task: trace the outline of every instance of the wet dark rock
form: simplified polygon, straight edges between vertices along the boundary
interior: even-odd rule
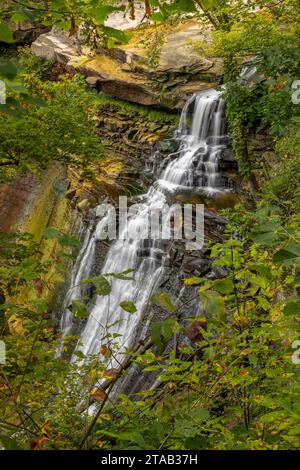
[[[199,275],[204,273],[208,269],[210,262],[208,259],[203,259],[195,257],[189,256],[188,255],[184,257],[183,264],[182,268],[184,273],[191,273]]]
[[[218,266],[213,265],[215,266],[212,266],[212,273],[211,277],[215,278],[216,279],[225,278],[228,273],[226,269]]]

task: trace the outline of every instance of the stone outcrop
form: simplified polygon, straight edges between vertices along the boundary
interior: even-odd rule
[[[170,135],[177,125],[177,117],[160,111],[155,111],[155,116],[138,106],[124,103],[105,98],[100,100],[96,119],[97,123],[98,134],[104,146],[104,155],[93,168],[94,178],[92,182],[86,181],[77,186],[76,191],[68,191],[67,196],[76,207],[82,200],[88,200],[90,207],[95,207],[104,197],[116,201],[120,195],[132,196],[146,191],[152,176],[145,169],[155,146],[163,140],[164,144],[161,150],[162,154],[167,153],[171,144]],[[76,182],[72,186],[76,188]],[[78,176],[73,179],[78,180]]]
[[[55,29],[48,33],[41,35],[32,45],[33,53],[42,57],[66,64],[67,68],[84,73],[90,85],[107,94],[124,100],[149,106],[163,107],[173,109],[181,109],[187,99],[192,93],[211,88],[219,84],[222,79],[222,65],[221,60],[202,57],[193,49],[192,42],[208,37],[209,32],[203,32],[203,27],[195,21],[189,21],[177,27],[162,32],[161,43],[158,47],[156,67],[150,66],[149,57],[149,51],[150,45],[145,44],[145,37],[153,41],[154,29],[150,26],[141,28],[136,30],[131,40],[127,45],[123,45],[110,49],[98,48],[95,56],[87,46],[79,47],[73,38],[69,38],[64,32]]]

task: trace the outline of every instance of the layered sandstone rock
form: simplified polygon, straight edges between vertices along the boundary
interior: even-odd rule
[[[79,48],[74,39],[69,38],[64,32],[55,29],[48,33],[41,35],[32,45],[33,53],[42,57],[65,63],[70,69],[79,71],[85,75],[89,84],[114,97],[143,105],[163,107],[174,109],[181,109],[190,94],[217,86],[222,81],[222,64],[219,59],[202,57],[193,49],[193,42],[209,38],[209,31],[203,31],[203,27],[195,21],[187,21],[179,26],[161,31],[155,65],[151,64],[150,55],[151,41],[155,41],[155,31],[152,26],[143,26],[135,31],[133,37],[127,45],[118,46],[112,49],[106,49],[99,47],[95,56],[86,46]]]

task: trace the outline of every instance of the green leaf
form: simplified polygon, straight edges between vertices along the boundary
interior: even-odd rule
[[[35,299],[31,301],[35,309],[39,314],[43,314],[43,313],[47,312],[47,302],[45,300],[39,299]]]
[[[277,411],[273,411],[266,414],[260,417],[260,421],[263,423],[273,423],[277,421],[282,421],[282,420],[284,417],[284,411],[279,410]]]
[[[108,49],[112,49],[116,47],[117,45],[115,41],[111,38],[108,38],[107,40],[107,44],[106,44]]]
[[[119,41],[123,44],[127,44],[131,38],[132,38],[133,34],[128,32],[124,32],[114,28],[105,26],[102,26],[102,30],[105,35],[109,37],[113,38]]]
[[[153,295],[152,294],[151,301],[157,305],[166,309],[171,313],[175,311],[175,307],[170,298],[168,294],[164,292],[160,292],[162,293],[157,293]]]
[[[217,7],[218,5],[217,0],[199,0],[199,3],[202,9],[205,11],[211,10]]]
[[[10,116],[17,119],[21,119],[23,117],[24,113],[22,109],[21,110],[19,106],[11,106],[7,104],[5,105],[1,105],[0,108],[0,113],[2,113]]]
[[[185,449],[190,450],[208,450],[210,446],[209,439],[209,438],[202,436],[196,436],[192,438],[187,438],[184,445],[185,445]]]
[[[193,418],[198,421],[205,421],[210,418],[210,413],[207,409],[203,408],[198,408],[193,411]]]
[[[7,61],[2,59],[0,63],[0,76],[9,80],[11,80],[15,78],[18,72],[17,67],[11,61]]]
[[[250,234],[250,238],[255,241],[266,245],[270,246],[277,242],[278,240],[278,232],[281,228],[281,227],[278,223],[274,222],[270,222],[268,223],[262,224],[254,229]]]
[[[233,292],[234,286],[232,279],[227,278],[223,280],[217,280],[214,284],[213,286],[214,290],[220,293],[227,294]]]
[[[29,93],[26,87],[25,87],[20,83],[10,82],[6,82],[7,87],[10,88],[13,92],[26,95],[29,94]]]
[[[169,5],[165,5],[165,9],[166,7],[169,12],[176,12],[176,11],[180,13],[184,12],[188,13],[197,11],[196,6],[194,0],[173,0],[173,2]]]
[[[284,262],[288,260],[292,260],[298,258],[300,255],[300,245],[290,243],[284,248],[280,250],[275,253],[273,258],[273,262],[277,264],[278,263]]]
[[[226,312],[224,300],[217,292],[211,291],[207,291],[205,292],[199,292],[203,307],[206,313],[214,318],[216,318],[222,321],[225,319],[225,314]]]
[[[65,0],[51,0],[52,11],[53,10],[59,10],[60,8],[65,6]]]
[[[179,331],[180,327],[178,323],[175,319],[168,319],[160,322],[156,322],[151,325],[151,336],[154,342],[157,347],[159,352],[163,351],[164,344],[167,343],[175,332]]]
[[[150,18],[151,21],[158,22],[163,22],[164,20],[164,16],[159,12],[155,12],[157,13],[152,14]]]
[[[260,264],[255,264],[254,267],[261,276],[269,280],[273,279],[272,278],[272,272],[269,266],[262,263]]]
[[[70,31],[71,27],[72,26],[71,21],[67,20],[63,20],[56,22],[55,25],[60,28],[67,31]]]
[[[138,445],[143,448],[145,445],[145,441],[141,433],[140,433],[136,431],[125,432],[117,433],[109,431],[103,431],[105,435],[115,437],[120,440],[122,440],[132,442]]]
[[[58,239],[61,235],[61,233],[56,229],[52,227],[49,227],[44,230],[44,238],[47,239]]]
[[[47,107],[48,105],[46,101],[38,97],[34,97],[30,95],[23,95],[22,98],[22,100],[34,106],[43,107]]]
[[[5,449],[8,450],[19,450],[21,449],[18,444],[17,441],[9,437],[4,435],[0,435],[0,441]]]
[[[119,273],[106,273],[105,276],[109,276],[117,279],[124,280],[134,280],[134,277],[130,276],[128,276],[128,274],[134,272],[134,269],[129,269]]]
[[[21,22],[27,21],[28,20],[28,16],[24,13],[20,12],[17,12],[13,14],[10,19],[11,21],[16,23]]]
[[[194,277],[186,278],[184,280],[184,284],[187,285],[195,285],[199,284],[204,281],[204,279],[199,277],[193,276]]]
[[[15,42],[14,41],[12,33],[9,27],[5,24],[1,22],[0,23],[0,42],[11,43]]]
[[[74,355],[78,357],[80,359],[84,359],[85,357],[84,353],[82,351],[78,350],[74,352]]]
[[[73,247],[78,247],[80,243],[78,239],[75,236],[71,235],[65,235],[60,232],[56,229],[52,227],[49,227],[44,230],[44,238],[47,239],[57,239],[60,245],[64,246]]]
[[[288,315],[299,315],[300,313],[300,298],[294,298],[296,299],[292,299],[288,300],[284,307],[284,314]]]
[[[179,418],[175,420],[175,428],[174,433],[176,437],[192,438],[199,434],[199,428],[197,424],[191,419],[188,417],[184,418]]]
[[[135,313],[137,310],[136,305],[131,301],[124,301],[120,303],[120,307],[127,312],[131,313]]]
[[[93,277],[87,280],[83,281],[82,280],[82,284],[92,284],[95,286],[97,295],[104,296],[109,295],[111,291],[111,285],[107,279],[103,276],[96,276],[98,277]]]
[[[110,13],[117,11],[124,10],[125,8],[124,6],[116,7],[115,7],[111,5],[103,5],[103,6],[95,8],[89,10],[89,13],[92,18],[95,22],[95,23],[99,25],[103,25],[105,20]]]
[[[74,236],[70,235],[61,235],[58,239],[59,244],[63,246],[74,247],[78,247],[80,243],[78,239]]]
[[[79,300],[73,300],[72,303],[71,309],[73,316],[82,320],[83,320],[87,318],[89,313],[85,304]]]

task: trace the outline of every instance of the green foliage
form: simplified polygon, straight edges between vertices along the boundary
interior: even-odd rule
[[[115,1],[107,2],[104,0],[93,0],[89,2],[78,0],[69,0],[66,2],[59,0],[51,0],[45,4],[43,1],[33,1],[25,0],[22,2],[8,2],[5,14],[5,20],[9,19],[13,22],[27,22],[25,21],[37,22],[46,26],[57,26],[68,31],[70,36],[76,36],[81,26],[81,32],[85,38],[85,42],[92,44],[99,42],[113,46],[114,42],[126,44],[131,37],[131,33],[127,33],[111,28],[106,27],[104,23],[108,15],[116,11],[123,11],[125,7],[121,2]],[[4,22],[0,22],[0,40],[6,43],[10,43],[14,42],[12,33],[10,29]],[[0,19],[3,16],[0,10]]]
[[[137,308],[135,304],[131,301],[122,301],[120,304],[121,308],[127,312],[129,313],[133,313],[137,312]]]
[[[1,78],[10,80],[15,78],[18,72],[17,68],[14,63],[13,63],[10,61],[2,59],[0,63],[0,74]]]
[[[151,335],[154,342],[159,352],[163,351],[164,347],[171,338],[173,334],[180,329],[179,325],[175,319],[168,319],[163,321],[153,323],[151,327]]]
[[[164,43],[165,34],[164,31],[160,31],[157,29],[155,29],[154,33],[147,34],[140,42],[144,47],[146,51],[148,62],[150,68],[154,69],[158,66],[160,58],[162,47]]]
[[[57,240],[60,245],[63,246],[67,246],[75,248],[79,246],[79,242],[77,238],[75,237],[76,236],[63,234],[55,228],[49,227],[44,231],[44,239],[53,239]]]
[[[97,138],[95,124],[92,120],[93,112],[93,103],[92,98],[86,90],[81,78],[77,77],[67,81],[42,83],[34,74],[24,75],[23,80],[32,96],[25,95],[23,89],[20,90],[19,102],[9,95],[7,101],[7,105],[1,105],[0,113],[0,138],[1,142],[0,155],[1,177],[2,181],[13,177],[17,172],[38,171],[47,167],[52,161],[57,161],[83,169],[87,176],[94,160],[98,160],[102,153],[102,147]],[[14,119],[17,113],[18,119]]]
[[[289,30],[280,30],[279,27],[280,22],[276,22],[273,17],[262,13],[250,14],[244,17],[242,21],[234,23],[229,31],[215,30],[212,35],[212,43],[208,53],[226,58],[227,57],[233,56],[237,59],[242,59],[248,55],[255,54],[263,49],[267,50],[269,48],[278,46],[279,40],[282,45],[288,42],[293,36],[293,32]]]
[[[299,232],[293,226],[284,231],[275,215],[271,216],[268,229],[277,229],[272,248],[265,249],[263,245],[246,240],[240,241],[232,237],[233,227],[228,229],[228,240],[211,247],[215,264],[227,269],[227,278],[210,281],[199,279],[199,294],[202,300],[204,294],[209,301],[204,305],[207,317],[206,327],[200,329],[198,339],[192,343],[181,344],[177,350],[165,351],[164,346],[174,334],[186,335],[188,330],[172,318],[152,324],[152,336],[160,356],[148,352],[135,359],[146,371],[158,373],[160,384],[157,391],[142,392],[137,400],[132,401],[122,394],[116,408],[106,408],[112,416],[104,431],[101,424],[96,432],[104,448],[131,449],[132,442],[141,449],[285,449],[298,447],[297,429],[299,425],[298,407],[299,373],[288,352],[293,341],[299,337],[298,326],[299,301],[294,298],[285,301],[280,293],[291,291],[297,272],[280,257],[275,268],[273,253],[279,253],[278,246],[288,246]],[[267,229],[259,223],[255,227],[255,233],[263,233]],[[134,438],[137,428],[139,432],[138,441]],[[257,218],[267,218],[263,211]],[[189,283],[198,284],[197,277]],[[225,310],[227,315],[219,314]]]
[[[8,43],[12,43],[14,42],[11,30],[10,29],[5,23],[1,22],[0,23],[0,41],[3,42]]]
[[[96,295],[105,296],[111,293],[111,285],[105,276],[96,276],[98,277],[93,277],[86,281],[81,282],[84,284],[92,284],[95,288]]]
[[[39,78],[43,79],[43,74],[48,71],[50,66],[53,65],[53,61],[44,59],[33,54],[30,47],[18,47],[17,52],[17,64],[18,70],[21,75],[33,74]]]
[[[299,119],[298,117],[290,121],[285,136],[278,140],[276,151],[277,159],[270,170],[270,178],[264,183],[263,190],[264,198],[271,204],[279,205],[284,211],[287,216],[294,213],[299,213],[300,206],[299,179],[299,160],[300,156],[299,152],[300,146]]]
[[[223,56],[224,62],[224,74],[227,84],[225,94],[227,102],[227,115],[233,143],[233,147],[241,173],[250,177],[254,180],[253,171],[255,164],[248,145],[249,137],[254,130],[267,129],[270,135],[276,138],[286,135],[291,117],[299,114],[297,106],[293,105],[291,97],[292,92],[291,87],[293,80],[299,76],[300,70],[299,55],[297,51],[297,36],[294,23],[290,22],[286,24],[287,19],[283,12],[275,15],[262,11],[254,14],[249,13],[243,17],[242,21],[234,23],[229,30],[217,30],[213,35],[213,42],[209,53]],[[239,78],[240,62],[244,61],[255,54],[254,64],[257,68],[257,77],[249,83],[245,83]]]
[[[9,297],[18,294],[23,287],[29,282],[36,279],[47,269],[47,265],[41,265],[39,261],[33,258],[39,254],[39,248],[37,244],[32,241],[32,237],[28,234],[21,234],[9,233],[11,234],[0,233],[1,244],[0,257],[0,270],[1,276],[0,287],[1,291],[6,293]]]
[[[175,307],[172,301],[168,295],[166,293],[162,292],[160,293],[154,294],[151,298],[152,302],[164,308],[169,312],[173,312],[175,311]]]
[[[224,279],[209,280],[193,277],[185,283],[198,285],[206,316],[198,335],[193,341],[189,341],[189,325],[202,317],[176,319],[171,317],[152,324],[151,331],[157,354],[147,348],[141,353],[127,351],[130,357],[146,372],[157,373],[158,389],[145,390],[133,399],[121,394],[118,402],[100,409],[91,433],[86,436],[85,414],[78,413],[78,396],[84,394],[107,401],[107,394],[101,389],[93,390],[96,379],[111,374],[97,355],[81,364],[66,363],[55,355],[56,336],[44,324],[36,333],[37,323],[45,306],[35,302],[35,313],[26,324],[34,342],[19,335],[13,341],[6,337],[10,360],[6,368],[6,378],[2,383],[2,390],[17,390],[18,408],[2,403],[1,425],[4,429],[0,440],[6,448],[28,448],[36,445],[40,448],[81,448],[83,441],[88,448],[127,449],[226,449],[292,449],[298,447],[299,412],[298,408],[299,378],[297,367],[291,360],[291,345],[299,336],[298,328],[299,300],[292,291],[299,268],[295,259],[283,253],[290,253],[291,246],[297,257],[300,252],[299,230],[296,225],[282,226],[279,215],[263,211],[257,213],[251,237],[257,239],[259,233],[276,233],[270,246],[270,239],[262,238],[260,243],[236,239],[233,235],[234,227],[228,227],[226,241],[210,246],[215,264],[228,271]],[[81,319],[86,318],[87,312],[85,304],[77,299],[72,305],[73,314]],[[105,277],[114,275],[110,273],[90,280],[105,295],[109,294],[109,288],[102,291]],[[22,417],[17,441],[12,441],[17,421],[11,421],[11,412]],[[105,358],[114,348],[112,336],[109,347],[103,345],[99,353]],[[164,348],[179,333],[182,339],[175,349]],[[133,311],[133,303],[124,300],[125,311]],[[76,351],[79,361],[86,359],[80,351]],[[21,254],[21,250],[13,242],[12,249]],[[166,307],[173,316],[168,300]],[[127,272],[115,276],[127,277]],[[274,253],[278,258],[274,266]]]
[[[80,318],[78,319],[84,320],[88,318],[88,311],[86,306],[82,301],[78,300],[73,300],[75,301],[72,301],[71,311],[75,318]]]

